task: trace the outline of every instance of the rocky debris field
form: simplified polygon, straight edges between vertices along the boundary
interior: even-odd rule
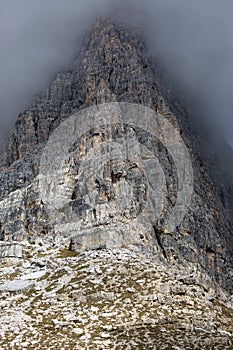
[[[23,250],[24,258],[14,266],[6,264],[0,268],[0,350],[21,349],[158,349],[233,349],[232,299],[217,288],[215,289],[208,279],[203,277],[195,267],[169,265],[158,260],[155,256],[143,254],[132,249],[122,249],[87,251],[80,253],[68,251],[66,241],[54,243],[47,241],[39,240],[31,244],[25,243]]]

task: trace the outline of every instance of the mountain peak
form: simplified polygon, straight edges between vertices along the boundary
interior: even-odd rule
[[[200,152],[200,144],[205,144],[211,149],[204,137],[198,134],[193,125],[191,116],[181,99],[169,83],[157,60],[148,58],[145,41],[142,35],[129,26],[117,23],[111,19],[100,18],[94,24],[81,49],[80,53],[70,68],[58,75],[51,85],[33,105],[19,115],[6,146],[4,169],[1,173],[1,237],[5,240],[34,239],[37,235],[54,234],[54,224],[50,219],[45,203],[41,199],[38,186],[41,158],[47,143],[57,128],[71,116],[90,107],[113,103],[139,105],[137,111],[147,108],[159,118],[157,122],[160,127],[165,122],[168,131],[150,135],[151,130],[141,131],[139,127],[125,126],[121,141],[127,143],[127,133],[130,133],[129,127],[133,127],[136,142],[144,149],[149,147],[150,156],[145,153],[143,157],[150,159],[155,157],[161,166],[167,191],[166,199],[162,202],[163,214],[156,224],[149,229],[150,245],[153,241],[157,249],[169,262],[184,261],[198,265],[216,281],[229,290],[233,287],[230,278],[232,262],[232,194],[227,186],[218,180],[221,176],[221,172],[216,176],[212,174],[212,164],[217,158],[209,152],[206,159]],[[177,166],[173,151],[177,144],[181,145],[190,158],[194,175],[193,188],[194,192],[182,222],[170,232],[163,227],[164,217],[170,213],[178,202],[180,191],[185,197],[182,182],[177,180],[179,174],[187,175],[181,172],[181,163]],[[116,188],[124,188],[131,174],[135,187],[137,177],[144,181],[139,165],[135,165],[136,171],[124,162],[120,165],[127,167],[126,175],[122,175],[124,169],[115,174],[113,168],[110,174],[110,192],[117,196]],[[71,180],[65,171],[61,176],[63,182],[71,181],[74,187],[72,191],[70,201],[77,211],[82,212],[82,201],[78,204],[77,174]],[[112,194],[108,194],[104,179],[94,179],[99,193],[105,188],[105,199],[110,207],[114,199]],[[87,152],[88,144],[92,144],[96,134],[92,127],[78,146]],[[115,134],[120,134],[119,126],[113,125],[108,137],[116,138]],[[99,237],[103,237],[96,221],[87,236],[97,227]],[[167,135],[170,141],[163,139],[165,146],[159,138],[162,134]],[[102,130],[98,137],[103,141],[106,136]],[[73,234],[71,247],[77,247]],[[116,164],[112,161],[111,166],[117,168]],[[118,216],[113,213],[112,221]],[[122,236],[127,236],[128,232],[123,232]],[[134,230],[139,235],[139,228]],[[10,214],[12,220],[7,220]],[[14,210],[17,205],[19,211]],[[74,175],[74,169],[70,172]]]
[[[12,344],[12,323],[17,333],[21,325],[12,319],[12,307],[19,311],[27,334],[32,333],[31,339],[25,338],[24,346],[34,346],[39,339],[43,348],[49,346],[44,334],[58,347],[81,349],[91,344],[92,348],[128,348],[126,342],[134,347],[171,345],[178,333],[177,345],[184,346],[188,334],[199,347],[214,345],[230,349],[232,328],[230,317],[232,308],[233,234],[233,195],[220,168],[216,167],[217,157],[204,133],[196,128],[188,108],[156,58],[149,58],[146,41],[138,30],[106,18],[98,18],[84,41],[79,54],[67,70],[58,74],[47,90],[26,110],[19,115],[7,143],[0,175],[0,258],[3,266],[0,270],[0,291],[4,297],[2,308],[10,321],[2,320],[5,343],[17,346],[17,336]],[[24,297],[16,299],[11,293],[25,293]],[[206,336],[206,329],[211,335],[211,339]],[[223,328],[218,330],[220,321]],[[131,333],[135,339],[129,339]]]

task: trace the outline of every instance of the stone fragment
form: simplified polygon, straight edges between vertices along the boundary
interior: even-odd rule
[[[12,281],[8,281],[0,285],[0,292],[5,292],[20,293],[24,292],[33,287],[33,283],[29,281],[18,280],[14,280]]]
[[[81,328],[76,327],[75,329],[74,327],[72,331],[76,334],[79,335],[82,335],[84,332],[85,331]]]
[[[38,271],[30,273],[29,273],[20,277],[21,280],[34,280],[39,279],[46,275],[47,271],[48,270],[40,270],[42,271]]]
[[[0,242],[0,259],[3,258],[21,258],[23,257],[22,250],[22,246],[20,243],[14,242]]]

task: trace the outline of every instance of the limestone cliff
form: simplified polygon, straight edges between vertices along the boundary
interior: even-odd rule
[[[8,241],[34,240],[38,236],[62,234],[67,230],[66,234],[71,236],[71,249],[103,248],[111,235],[111,245],[123,246],[132,244],[140,249],[150,251],[171,263],[193,264],[199,269],[208,273],[212,279],[228,290],[232,291],[233,243],[233,198],[232,185],[225,175],[220,165],[217,155],[208,141],[205,133],[194,127],[191,114],[162,71],[158,60],[148,57],[146,43],[143,37],[133,29],[106,19],[100,19],[94,25],[89,35],[85,39],[80,53],[66,71],[57,75],[50,88],[37,99],[30,108],[19,115],[9,138],[1,164],[0,211],[0,237],[8,250]],[[123,102],[142,105],[153,110],[172,125],[176,133],[181,135],[190,156],[194,177],[194,191],[186,213],[181,223],[171,231],[167,230],[164,224],[166,218],[165,214],[149,225],[147,221],[134,222],[139,206],[143,201],[143,189],[137,183],[143,184],[144,179],[137,166],[116,163],[111,165],[108,187],[106,190],[105,176],[101,174],[95,188],[107,206],[115,203],[116,193],[126,188],[124,184],[130,179],[136,189],[134,194],[135,204],[126,219],[119,218],[113,211],[107,218],[97,218],[95,207],[87,227],[82,227],[82,234],[75,231],[72,235],[72,227],[68,225],[59,233],[40,193],[38,176],[41,157],[47,142],[55,129],[64,121],[73,114],[91,106],[112,102]],[[160,141],[154,139],[153,150],[164,171],[168,195],[163,207],[164,213],[169,211],[176,203],[178,189],[176,179],[176,168],[168,151]],[[76,142],[77,155],[74,167],[77,177],[79,169],[77,165],[81,158],[81,149],[84,153],[97,136],[100,143],[104,141],[102,133],[91,130],[83,139]],[[70,194],[71,205],[81,216],[87,213],[82,205],[78,181],[74,182]],[[136,140],[148,149],[149,134],[134,127],[133,132]],[[111,139],[120,132],[117,128],[111,130]],[[130,130],[124,129],[120,140],[125,139]],[[69,176],[64,172],[62,182],[69,181]],[[104,227],[111,224],[111,229]],[[7,257],[6,250],[2,256]],[[125,170],[127,175],[122,175]]]

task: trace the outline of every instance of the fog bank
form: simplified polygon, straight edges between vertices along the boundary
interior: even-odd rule
[[[209,123],[217,121],[223,130],[229,142],[233,145],[233,120],[232,115],[233,93],[233,44],[232,40],[233,26],[233,2],[229,0],[165,0],[129,1],[99,0],[0,0],[0,122],[1,134],[13,124],[19,112],[31,102],[35,94],[46,88],[56,72],[70,62],[79,44],[82,33],[89,28],[96,17],[114,15],[121,19],[141,25],[147,34],[152,53],[161,57],[173,73],[199,101]]]

